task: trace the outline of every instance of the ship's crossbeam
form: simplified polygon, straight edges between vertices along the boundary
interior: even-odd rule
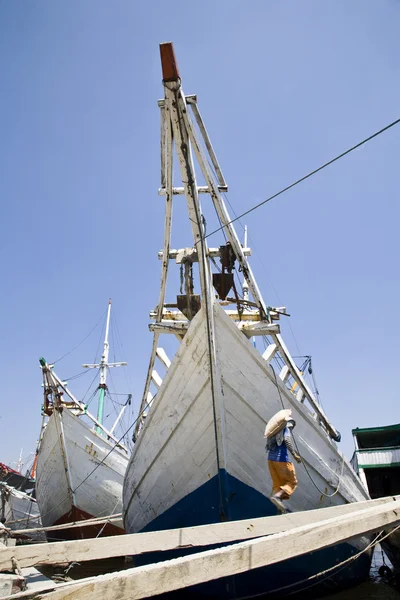
[[[184,258],[190,257],[192,262],[198,262],[198,251],[194,248],[184,248],[182,249],[170,249],[168,257],[170,259],[175,259],[177,264],[181,264]],[[221,257],[221,248],[208,248],[206,255],[210,258],[214,258]],[[243,248],[243,254],[246,256],[251,256],[251,248]],[[159,251],[158,256],[158,260],[163,260],[164,256],[163,251]]]

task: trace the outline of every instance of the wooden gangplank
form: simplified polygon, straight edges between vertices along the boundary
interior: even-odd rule
[[[363,509],[384,505],[393,501],[392,497],[342,505],[321,509],[292,513],[276,516],[227,522],[177,529],[108,537],[29,545],[7,548],[0,550],[0,571],[13,570],[13,559],[17,560],[20,568],[35,566],[40,564],[51,565],[62,563],[79,562],[104,559],[122,556],[132,556],[149,552],[172,550],[188,547],[196,547],[207,546],[219,543],[226,543],[255,538],[274,534],[310,524],[314,524],[327,519],[353,513]]]
[[[34,595],[28,591],[9,598],[43,598],[47,600],[60,600],[65,597],[71,600],[96,600],[100,597],[104,600],[123,600],[144,598],[272,564],[345,541],[356,536],[394,527],[400,524],[400,496],[305,512],[263,519],[264,532],[269,521],[271,525],[270,532],[286,526],[286,530],[216,549],[201,552],[180,558],[56,586],[52,585],[52,589]],[[247,522],[217,524],[191,528],[131,536],[117,536],[119,540],[150,535],[159,543],[161,534],[181,535],[186,545],[197,546],[200,538],[198,529],[202,529],[209,543],[222,543],[229,536],[221,525],[242,525]],[[313,521],[292,527],[295,519],[313,514]],[[85,541],[93,548],[100,542],[110,543],[112,538]],[[175,538],[175,548],[183,547],[181,542]],[[247,538],[254,534],[248,529]],[[0,556],[9,550],[0,550]],[[132,544],[129,554],[134,553]],[[280,519],[282,523],[281,527],[277,524]],[[91,551],[89,559],[94,558]]]

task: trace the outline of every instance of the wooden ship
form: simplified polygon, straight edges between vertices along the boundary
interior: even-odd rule
[[[196,96],[184,94],[172,44],[161,44],[164,98],[158,102],[161,114],[161,194],[165,199],[164,249],[158,254],[162,264],[160,290],[157,307],[151,314],[152,348],[133,450],[126,473],[123,492],[125,529],[129,533],[156,531],[276,515],[276,509],[270,500],[271,490],[263,434],[266,423],[279,410],[289,407],[296,422],[295,440],[303,462],[296,467],[299,486],[287,505],[289,511],[302,511],[368,500],[368,493],[351,466],[337,447],[340,435],[325,413],[290,353],[280,332],[280,319],[286,315],[286,308],[269,306],[264,300],[248,261],[251,250],[240,242],[224,199],[227,186],[199,110]],[[199,595],[226,598],[247,598],[289,587],[291,592],[301,592],[308,578],[366,549],[370,540],[366,534],[277,564],[218,580],[195,588]],[[371,552],[366,552],[329,577],[329,586],[349,586],[368,577]],[[192,239],[179,249],[171,249],[172,205],[177,196],[175,210],[186,208]],[[208,247],[205,223],[211,207],[215,210],[226,241],[217,247]],[[167,303],[166,299],[171,260],[177,264],[181,272],[181,292]],[[154,553],[137,558],[138,564],[183,555],[191,550],[182,549],[169,553]],[[177,156],[181,185],[175,188],[173,159]],[[244,278],[241,292],[234,283],[239,271]],[[174,356],[167,351],[176,338],[178,346]],[[199,176],[205,184],[199,185]]]
[[[28,471],[25,476],[18,470],[13,469],[7,465],[0,463],[0,521],[5,527],[11,531],[13,535],[18,537],[18,532],[27,529],[36,529],[41,527],[41,522],[40,515],[35,496],[35,482],[31,472]],[[33,532],[29,537],[35,540],[42,541],[45,535],[40,532]]]
[[[126,406],[124,406],[110,432],[106,429],[103,423],[107,373],[109,368],[121,366],[127,363],[109,363],[109,344],[108,340],[111,309],[111,300],[108,306],[103,354],[99,364],[82,365],[86,368],[99,368],[100,374],[97,418],[90,413],[84,403],[75,398],[66,385],[56,374],[53,367],[41,357],[40,362],[43,377],[44,393],[43,420],[37,455],[36,478],[36,494],[43,525],[46,527],[103,517],[110,517],[110,522],[84,527],[57,530],[49,532],[48,539],[70,539],[92,537],[100,535],[115,535],[124,533],[121,514],[122,508],[122,489],[124,476],[128,460],[128,450],[115,435],[115,428]],[[120,518],[113,518],[116,514]]]

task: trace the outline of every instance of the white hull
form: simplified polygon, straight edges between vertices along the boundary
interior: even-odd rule
[[[5,484],[0,484],[0,513],[6,527],[15,532],[22,530],[39,528],[42,526],[38,506],[36,500],[29,495],[12,487]],[[30,539],[43,540],[45,535],[41,532],[26,534]]]
[[[125,528],[130,532],[140,531],[187,496],[203,486],[222,469],[230,476],[267,498],[271,493],[271,481],[268,470],[263,434],[266,423],[282,406],[273,371],[247,338],[237,328],[218,304],[214,302],[215,335],[217,350],[216,372],[221,383],[221,393],[214,409],[211,396],[209,358],[205,319],[202,309],[194,318],[162,383],[134,448],[126,474],[124,490]],[[303,465],[296,465],[299,486],[288,503],[288,508],[293,511],[306,510],[368,499],[368,495],[353,470],[304,404],[297,401],[295,395],[278,379],[285,408],[291,408],[296,422],[295,437],[301,455],[312,478],[312,482]],[[320,491],[331,495],[337,487],[340,478],[339,492],[331,497],[323,496]],[[219,465],[215,456],[218,447]],[[215,409],[216,427],[212,417]]]
[[[80,418],[72,414],[70,410],[65,408],[60,411],[55,409],[48,422],[41,441],[38,454],[36,482],[36,494],[43,525],[48,526],[93,517],[102,517],[122,512],[122,485],[128,459],[122,450],[116,449],[109,453],[115,444],[94,431]],[[61,537],[87,537],[96,535],[95,531],[82,532],[82,528],[67,530],[71,533],[67,536],[64,529],[60,533]],[[114,533],[123,532],[122,521],[113,522],[112,532],[107,524],[108,531]],[[49,538],[53,537],[55,533],[49,532]]]

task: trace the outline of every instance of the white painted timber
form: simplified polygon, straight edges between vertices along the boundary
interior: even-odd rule
[[[168,255],[170,259],[176,259],[180,256],[185,252],[190,255],[193,261],[198,262],[198,254],[196,248],[186,248],[184,249],[171,249]],[[207,248],[207,256],[213,258],[220,257],[221,252],[220,248]],[[243,254],[246,256],[251,256],[251,248],[243,248]],[[159,250],[158,255],[159,260],[163,260],[164,252]]]
[[[241,573],[321,549],[358,536],[398,524],[400,520],[400,501],[396,500],[391,504],[361,510],[345,516],[331,518],[316,524],[299,527],[289,531],[183,557],[146,566],[100,576],[89,580],[64,586],[46,596],[47,600],[59,600],[67,598],[70,600],[93,600],[100,597],[104,600],[135,600],[141,598],[157,596],[162,593]]]
[[[12,569],[12,558],[17,560],[21,568],[41,564],[50,564],[75,562],[129,555],[139,555],[147,552],[171,550],[189,546],[196,547],[206,546],[218,543],[226,543],[274,534],[307,525],[311,525],[335,517],[347,515],[378,506],[391,505],[393,497],[372,500],[283,515],[219,523],[180,529],[159,531],[109,537],[24,546],[6,549],[0,553],[0,571]]]
[[[85,527],[89,525],[97,524],[101,524],[111,522],[111,523],[120,520],[122,514],[120,513],[113,516],[108,516],[100,518],[92,519],[88,519],[84,521],[76,521],[59,525],[55,525],[47,527],[41,527],[30,529],[22,530],[19,532],[25,534],[32,533],[38,531],[56,531],[66,529],[81,527]]]
[[[175,195],[184,195],[185,193],[185,188],[181,187],[173,187],[171,192]],[[206,186],[197,186],[197,192],[200,194],[210,193],[210,189]],[[162,196],[166,195],[166,191],[165,188],[161,187],[158,191],[158,195]],[[227,186],[218,186],[219,191],[224,192],[228,190]]]
[[[279,334],[280,330],[280,326],[277,324],[270,324],[264,321],[253,323],[249,323],[243,322],[238,324],[238,328],[248,337],[259,336],[272,335]]]
[[[155,369],[153,369],[151,378],[156,387],[158,388],[160,387],[162,383],[162,379]]]
[[[163,153],[162,162],[162,185],[165,184],[165,206],[164,229],[164,239],[161,278],[159,298],[156,318],[157,322],[161,321],[165,297],[169,264],[168,258],[170,250],[172,219],[172,203],[173,199],[172,186],[173,169],[172,136],[169,107],[164,103],[161,107],[162,137],[161,153]],[[147,417],[146,408],[151,382],[151,375],[154,367],[160,331],[154,331],[152,347],[145,385],[139,412],[139,417],[136,424],[133,438],[136,439],[143,423],[143,418]]]
[[[275,355],[277,351],[277,347],[276,344],[270,344],[266,349],[262,355],[262,358],[268,363],[270,362]]]
[[[161,362],[165,367],[167,369],[170,367],[171,363],[171,362],[163,348],[159,347],[158,349],[157,347],[156,354],[157,356]]]
[[[227,191],[228,187],[227,185],[220,166],[215,153],[210,139],[204,123],[198,108],[197,101],[194,102],[189,100],[188,103],[190,104],[194,116],[204,141],[216,173],[217,175],[219,185]]]
[[[288,366],[286,364],[282,369],[279,375],[279,378],[283,381],[281,382],[286,382],[288,378],[290,375],[290,370]]]
[[[49,420],[43,435],[38,454],[36,484],[37,501],[44,526],[51,526],[61,518],[66,518],[69,522],[73,503],[79,509],[93,517],[100,517],[122,512],[122,485],[128,459],[124,451],[118,448],[114,448],[114,444],[92,430],[82,418],[73,415],[70,410],[64,408],[62,412],[55,410]],[[122,521],[114,524],[122,529]],[[61,425],[63,433],[61,437]]]
[[[260,315],[258,310],[251,311],[247,311],[240,314],[235,310],[225,310],[225,314],[233,320],[242,321],[244,326],[244,321],[254,321],[252,322],[260,321]],[[175,310],[175,311],[164,309],[162,319],[166,321],[183,322],[188,323],[188,319],[181,311]],[[151,311],[150,316],[152,318],[156,318],[156,313]]]
[[[163,333],[186,334],[189,324],[189,322],[173,322],[168,321],[164,322],[150,323],[148,326],[150,331],[154,332]]]

